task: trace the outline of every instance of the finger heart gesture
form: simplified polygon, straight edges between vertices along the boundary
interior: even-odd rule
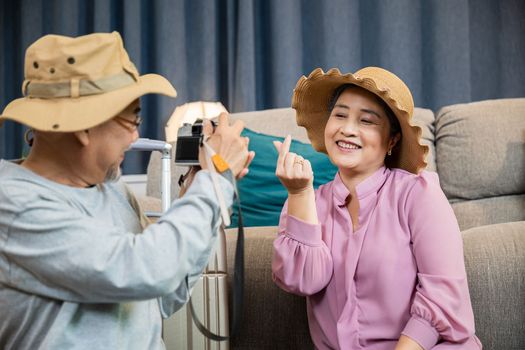
[[[279,154],[276,166],[276,175],[289,193],[294,194],[302,192],[309,189],[313,186],[313,174],[310,162],[301,156],[289,151],[291,142],[291,137],[289,134],[282,143],[278,141],[274,141],[274,145]]]

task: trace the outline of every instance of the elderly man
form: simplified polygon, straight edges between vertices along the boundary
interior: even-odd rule
[[[127,149],[138,136],[140,95],[155,93],[175,97],[177,93],[167,80],[156,74],[140,76],[125,51],[119,33],[89,35],[75,38],[52,35],[45,36],[26,49],[24,97],[13,101],[6,107],[0,119],[10,119],[26,125],[33,131],[32,148],[28,158],[20,162],[0,160],[0,349],[162,349],[161,316],[169,316],[188,300],[189,290],[207,263],[220,221],[219,207],[208,170],[199,170],[185,196],[173,202],[171,208],[154,224],[144,228],[130,195],[118,178],[118,170]],[[215,133],[209,124],[205,126],[208,142],[228,164],[233,175],[239,177],[246,173],[253,154],[247,150],[247,140],[239,135],[243,127],[239,122],[229,127],[227,115],[222,115]],[[225,178],[218,176],[228,206],[233,202],[233,185]]]

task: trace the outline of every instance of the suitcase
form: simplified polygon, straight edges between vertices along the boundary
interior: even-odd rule
[[[192,290],[191,296],[194,310],[201,323],[211,332],[223,336],[229,336],[229,328],[227,276],[226,241],[224,231],[219,229],[217,244],[214,251],[211,255],[207,266]],[[177,350],[181,349],[194,350],[229,350],[229,341],[214,341],[203,335],[196,326],[192,317],[189,305],[187,304],[169,318],[163,321],[163,339],[167,350]],[[171,202],[170,193],[171,181],[170,162],[172,161],[171,154],[171,145],[163,141],[144,139],[139,139],[131,146],[130,150],[139,151],[161,151],[161,184],[162,212],[166,211],[170,206]],[[159,217],[162,213],[154,213],[148,212],[147,217]]]
[[[219,232],[215,253],[211,255],[207,266],[192,291],[192,301],[197,317],[204,326],[213,333],[225,336],[229,336],[228,302],[226,254],[226,244],[224,231]],[[167,349],[210,350],[229,350],[229,341],[214,341],[203,335],[194,324],[188,303],[169,318],[163,321],[163,337]]]

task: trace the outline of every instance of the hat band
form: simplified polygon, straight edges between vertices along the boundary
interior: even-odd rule
[[[108,92],[131,85],[135,83],[134,77],[127,73],[120,73],[115,75],[96,80],[84,80],[72,79],[68,82],[50,83],[37,83],[29,81],[24,82],[23,96],[38,98],[49,98],[72,97],[86,96],[100,94]]]

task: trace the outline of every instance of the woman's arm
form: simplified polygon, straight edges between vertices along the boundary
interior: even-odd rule
[[[331,277],[333,266],[331,255],[329,250],[322,240],[321,226],[318,220],[314,189],[313,188],[313,175],[310,163],[302,157],[290,152],[291,137],[288,135],[283,142],[273,142],[279,153],[276,169],[276,175],[288,192],[288,200],[283,209],[279,226],[279,235],[274,242],[274,254],[272,262],[273,279],[280,287],[292,293],[303,295],[311,295],[325,288]]]
[[[439,341],[461,344],[474,335],[474,320],[471,306],[463,255],[462,237],[453,211],[439,185],[437,174],[427,172],[423,172],[417,179],[408,196],[404,207],[405,215],[410,231],[413,255],[417,265],[417,277],[418,281],[410,311],[411,317],[402,333],[414,340],[425,349],[430,349]]]
[[[282,143],[278,141],[274,141],[274,145],[279,153],[276,168],[276,175],[288,192],[288,214],[310,224],[317,224],[318,220],[315,202],[315,194],[313,186],[313,174],[310,162],[299,155],[289,152],[291,141],[289,134]]]
[[[279,226],[279,233],[273,244],[274,248],[274,252],[272,260],[272,269],[274,282],[283,289],[291,293],[306,296],[314,294],[326,287],[330,280],[333,272],[333,263],[330,251],[322,239],[321,225],[317,224],[316,225],[307,223],[287,214],[288,203],[285,203],[281,215]]]

